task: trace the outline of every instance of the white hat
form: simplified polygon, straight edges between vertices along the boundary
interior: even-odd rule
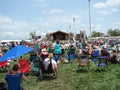
[[[40,51],[44,52],[47,51],[47,50],[48,49],[44,48]]]

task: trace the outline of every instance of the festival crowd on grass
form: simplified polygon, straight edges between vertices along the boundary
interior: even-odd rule
[[[106,56],[108,62],[109,62],[112,64],[120,64],[120,39],[118,38],[106,38],[108,39],[102,38],[98,39],[95,39],[79,40],[74,40],[64,41],[66,40],[58,41],[48,41],[44,40],[32,42],[23,41],[19,42],[0,42],[0,57],[2,57],[6,52],[15,47],[19,45],[23,45],[25,46],[34,48],[34,51],[30,52],[30,57],[28,61],[30,69],[29,68],[28,72],[31,72],[31,68],[33,67],[35,63],[33,59],[33,56],[38,58],[38,64],[41,66],[38,68],[42,68],[42,70],[40,73],[40,69],[38,69],[39,73],[38,75],[40,76],[42,72],[43,73],[49,74],[52,73],[53,78],[56,78],[56,72],[59,67],[59,64],[64,63],[69,63],[67,64],[74,62],[79,56],[84,55],[89,56],[91,62],[94,56],[94,52],[97,50],[98,51],[98,55],[96,56]],[[27,81],[27,77],[23,74],[27,74],[26,73],[19,70],[20,69],[20,65],[19,62],[22,61],[20,56],[18,64],[13,65],[12,71],[8,69],[8,73],[6,74],[6,78],[7,86],[8,90],[23,90],[23,89],[20,84],[22,78]],[[0,62],[0,69],[1,71],[4,70],[10,66],[11,62],[17,61],[15,60],[7,60],[9,61]],[[16,78],[15,82],[12,82],[13,80],[14,79],[10,77],[16,77],[15,80]],[[14,83],[18,83],[17,84],[12,87],[12,86]],[[1,86],[0,88],[2,88]]]

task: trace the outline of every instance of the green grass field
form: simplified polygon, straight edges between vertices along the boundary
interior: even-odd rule
[[[60,64],[57,73],[57,78],[55,79],[51,79],[51,77],[46,77],[48,78],[41,80],[43,81],[36,81],[37,77],[35,76],[30,76],[32,75],[26,76],[30,79],[27,81],[23,81],[23,86],[25,89],[26,90],[120,90],[120,65],[116,64],[118,65],[109,64],[108,71],[106,72],[96,72],[96,67],[95,65],[91,60],[89,72],[77,72],[77,62],[65,64]],[[0,73],[0,82],[5,82],[5,73]]]

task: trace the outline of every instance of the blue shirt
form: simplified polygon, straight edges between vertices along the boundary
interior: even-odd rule
[[[23,74],[21,73],[16,74],[18,75],[7,74],[6,77],[7,84],[8,86],[7,85],[7,90],[21,90],[21,79]]]
[[[79,48],[80,49],[82,49],[82,43],[79,42],[77,45]]]

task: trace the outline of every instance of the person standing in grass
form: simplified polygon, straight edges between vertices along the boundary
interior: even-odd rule
[[[55,58],[56,62],[61,59],[62,50],[61,49],[61,43],[60,45],[59,41],[57,41],[55,47]]]

